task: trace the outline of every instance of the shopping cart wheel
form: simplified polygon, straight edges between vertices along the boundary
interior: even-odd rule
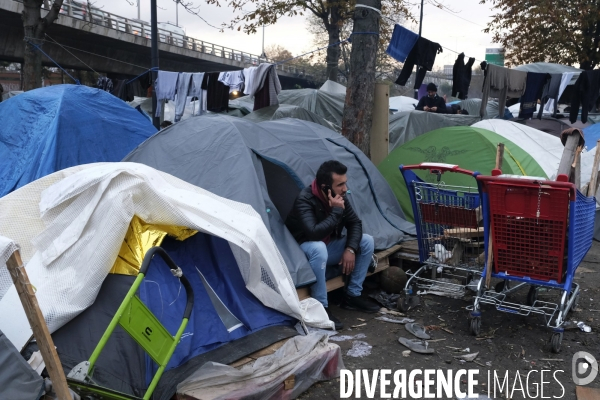
[[[553,353],[559,353],[561,349],[561,345],[563,334],[562,332],[556,332],[552,334],[551,341],[551,349]]]
[[[538,291],[536,286],[531,286],[528,293],[527,298],[527,304],[532,307],[537,300]]]
[[[471,318],[470,325],[470,330],[472,335],[477,336],[480,334],[481,328],[481,318],[482,317],[479,316]]]

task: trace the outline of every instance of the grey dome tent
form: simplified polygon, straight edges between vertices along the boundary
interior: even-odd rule
[[[373,236],[376,249],[387,249],[405,238],[406,234],[415,235],[415,228],[412,223],[407,222],[399,204],[387,182],[373,163],[355,146],[341,135],[317,124],[295,119],[283,119],[276,121],[263,122],[259,125],[287,144],[287,149],[282,149],[276,144],[266,140],[252,144],[253,149],[277,164],[289,167],[302,181],[302,187],[307,186],[312,182],[321,163],[329,159],[336,159],[348,167],[349,198],[363,225],[363,231]],[[286,210],[291,208],[296,195],[287,197],[281,208]]]
[[[337,132],[341,132],[341,128],[333,123],[314,113],[302,107],[298,106],[284,104],[280,104],[262,108],[243,117],[254,122],[261,122],[271,120],[276,120],[286,118],[295,118],[316,123],[333,130]]]
[[[304,254],[285,226],[284,222],[298,193],[313,180],[318,166],[324,161],[335,158],[348,165],[350,186],[352,193],[349,197],[356,211],[363,220],[364,231],[374,236],[376,248],[385,249],[404,239],[405,234],[414,234],[414,225],[404,220],[404,216],[390,188],[376,168],[364,154],[339,134],[314,123],[290,119],[263,122],[258,125],[248,120],[220,115],[207,115],[183,121],[161,131],[143,143],[126,157],[124,161],[139,162],[170,174],[226,198],[250,204],[262,217],[285,261],[296,286],[308,285],[314,281],[314,276]]]

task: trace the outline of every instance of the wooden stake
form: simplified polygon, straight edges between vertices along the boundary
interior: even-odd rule
[[[583,149],[583,146],[579,146],[576,151],[576,153],[573,168],[574,166],[574,173],[575,175],[573,181],[577,189],[581,190],[581,153]]]
[[[496,161],[495,168],[500,170],[502,169],[504,150],[504,144],[502,143],[498,143],[497,148]]]
[[[575,160],[575,156],[581,135],[577,129],[569,129],[565,131],[570,131],[569,135],[566,141],[565,146],[559,166],[557,174],[563,174],[569,176],[571,175],[571,169],[573,164]]]
[[[492,268],[493,258],[493,238],[491,226],[488,233],[488,251],[486,265],[485,288],[490,288]],[[500,169],[501,171],[503,161],[504,147],[504,143],[498,143],[497,148],[496,160],[495,169]]]
[[[600,162],[600,139],[597,143],[596,149],[591,176],[588,188],[587,196],[595,196],[596,192],[595,191],[597,186],[598,170]]]
[[[62,367],[53,342],[41,311],[31,284],[29,280],[21,259],[19,251],[15,251],[7,261],[6,264],[16,288],[26,315],[28,319],[52,383],[53,389],[60,400],[72,400],[72,399]]]

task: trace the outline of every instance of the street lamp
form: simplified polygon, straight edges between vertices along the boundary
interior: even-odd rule
[[[267,57],[264,50],[265,32],[265,26],[263,23],[262,28],[263,28],[262,31],[262,52],[260,56],[260,57],[265,59],[265,61]]]

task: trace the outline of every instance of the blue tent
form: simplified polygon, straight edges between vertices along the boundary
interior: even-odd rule
[[[0,197],[35,180],[62,169],[87,163],[119,161],[138,145],[157,131],[150,122],[137,111],[118,98],[104,91],[80,85],[56,85],[29,91],[0,103]]]
[[[593,124],[583,129],[584,136],[586,147],[590,150],[596,147],[597,142],[600,138],[600,124]]]

